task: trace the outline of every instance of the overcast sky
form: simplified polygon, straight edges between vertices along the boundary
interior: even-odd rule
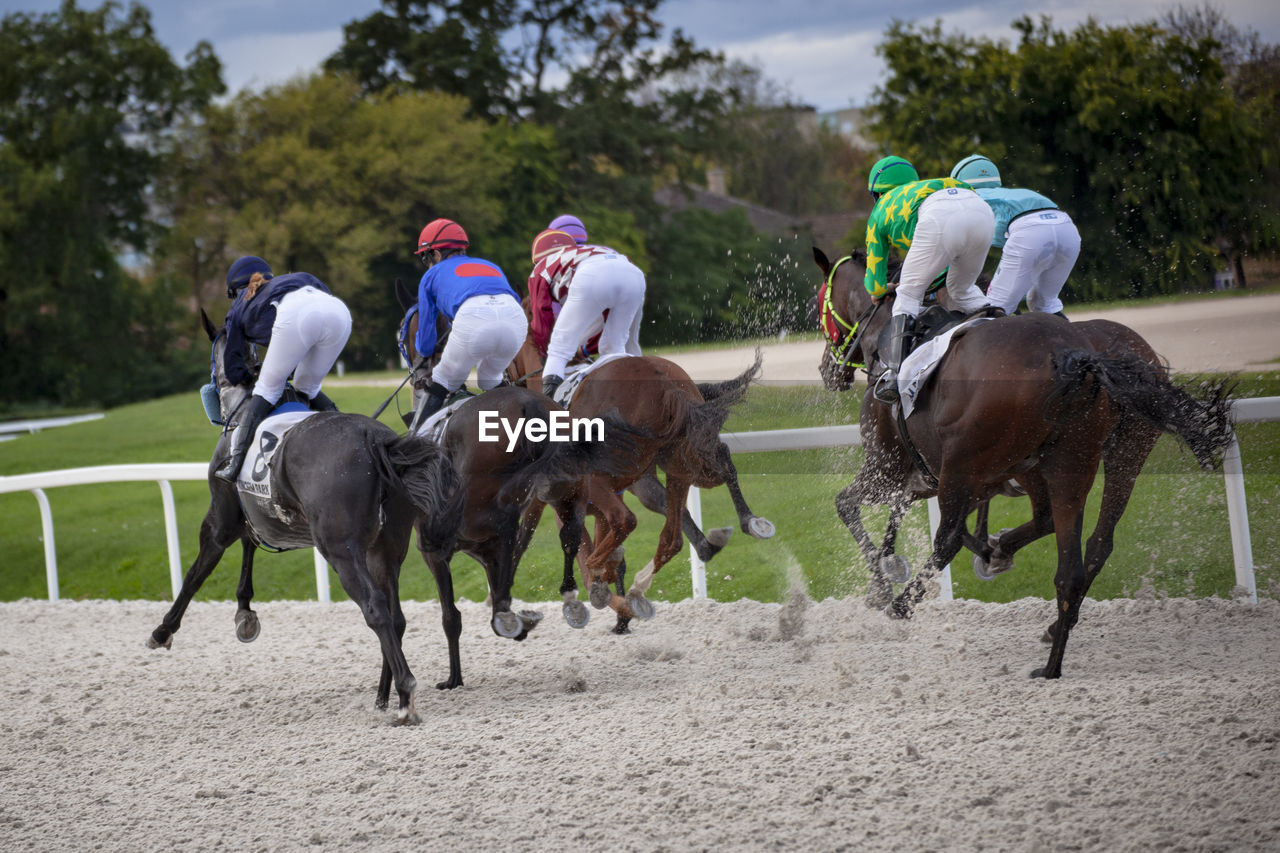
[[[786,86],[801,101],[825,111],[864,103],[883,74],[883,64],[873,51],[891,18],[928,22],[941,18],[947,30],[1012,40],[1009,23],[1024,14],[1050,14],[1057,28],[1070,28],[1091,16],[1104,23],[1125,24],[1153,19],[1179,4],[1165,0],[986,0],[953,3],[946,0],[792,0],[667,0],[659,14],[668,28],[682,28],[700,45],[761,66],[768,77]],[[278,82],[313,70],[341,44],[342,25],[379,9],[378,0],[154,0],[149,3],[158,37],[180,61],[199,39],[209,39],[224,66],[224,78],[232,92]],[[1213,5],[1238,27],[1255,29],[1269,43],[1280,43],[1280,0],[1216,0]],[[56,11],[59,0],[0,0],[3,13]],[[81,8],[98,8],[100,2],[80,0]]]

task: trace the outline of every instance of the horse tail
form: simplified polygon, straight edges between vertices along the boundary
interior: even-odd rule
[[[691,469],[713,472],[718,476],[724,476],[721,470],[721,446],[720,433],[730,414],[731,408],[743,399],[751,383],[759,374],[762,362],[761,350],[757,349],[755,363],[739,376],[716,386],[718,393],[699,404],[689,406],[685,429],[685,462]]]
[[[1066,400],[1080,390],[1086,376],[1095,377],[1102,392],[1125,410],[1159,430],[1176,436],[1185,442],[1203,469],[1213,469],[1219,465],[1222,453],[1231,441],[1230,398],[1234,383],[1230,377],[1204,382],[1193,392],[1173,382],[1166,367],[1153,364],[1135,355],[1111,355],[1071,349],[1058,352],[1055,359],[1056,387],[1049,400]]]
[[[395,489],[404,492],[424,518],[419,529],[428,550],[451,551],[462,521],[465,495],[461,479],[443,448],[425,437],[409,434],[378,444],[374,451],[383,481]]]
[[[705,400],[709,401],[724,398],[723,403],[730,406],[742,399],[751,383],[757,379],[762,368],[762,351],[758,346],[755,351],[755,360],[753,365],[744,373],[733,379],[718,383],[698,383],[697,388]]]
[[[626,423],[619,417],[616,408],[598,417],[599,424],[587,424],[580,437],[576,427],[571,433],[571,440],[566,442],[545,442],[540,445],[543,451],[527,463],[511,471],[510,478],[497,495],[500,503],[523,504],[533,495],[545,504],[566,496],[588,475],[597,473],[612,476],[629,474],[641,464],[638,453],[640,439],[652,437],[649,433]]]

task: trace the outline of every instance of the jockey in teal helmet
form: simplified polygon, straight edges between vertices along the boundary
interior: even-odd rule
[[[955,165],[950,176],[970,185],[993,210],[995,223],[991,245],[1002,250],[1000,262],[987,293],[988,303],[1011,314],[1025,297],[1029,310],[1062,315],[1063,306],[1059,295],[1079,255],[1080,239],[1078,230],[1068,215],[1059,210],[1052,200],[1031,190],[1003,187],[1000,173],[992,161],[981,155],[971,155]]]
[[[888,294],[887,257],[892,248],[906,251],[893,305],[891,346],[881,357],[885,368],[876,385],[875,396],[886,403],[898,401],[897,377],[903,360],[910,350],[915,332],[915,321],[930,283],[946,269],[947,288],[953,304],[966,313],[984,308],[987,302],[975,283],[985,261],[993,226],[992,210],[965,184],[950,177],[921,180],[914,166],[902,157],[890,156],[879,160],[869,172],[868,187],[875,201],[866,230],[867,267],[864,285],[877,301]]]

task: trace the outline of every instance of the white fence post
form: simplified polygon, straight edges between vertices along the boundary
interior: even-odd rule
[[[54,530],[51,510],[47,497],[42,489],[37,488],[32,490],[36,497],[40,509],[42,524],[42,531],[46,568],[46,580],[49,600],[56,601],[60,599]]]
[[[690,541],[689,547],[690,553],[692,596],[695,600],[707,598],[707,590],[705,564],[698,555]],[[700,496],[700,489],[696,486],[691,486],[688,493],[686,505],[691,517],[698,527],[702,528],[702,518]]]
[[[183,581],[174,496],[170,482],[163,479],[158,481],[162,493],[171,585],[174,599],[176,599],[181,589]]]
[[[328,564],[317,548],[313,548],[317,595],[318,600],[323,603],[331,603],[330,590],[328,573],[329,569]]]
[[[1233,432],[1231,442],[1224,455],[1223,466],[1236,581],[1237,585],[1245,589],[1251,602],[1257,603],[1257,594],[1243,475],[1243,467],[1239,444]]]

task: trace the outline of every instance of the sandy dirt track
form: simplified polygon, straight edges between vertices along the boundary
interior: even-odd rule
[[[521,645],[492,635],[483,605],[464,604],[464,688],[443,694],[430,686],[447,672],[437,606],[409,603],[406,652],[419,680],[420,727],[396,728],[371,707],[378,662],[375,640],[352,604],[261,603],[262,637],[247,647],[233,638],[234,603],[195,603],[170,652],[146,650],[143,641],[164,612],[162,602],[25,602],[0,604],[0,850],[981,850],[1274,850],[1280,827],[1280,603],[1140,599],[1086,604],[1059,682],[1027,679],[1046,653],[1037,639],[1053,613],[1050,602],[925,604],[911,623],[892,622],[854,600],[813,603],[797,596],[788,604],[688,602],[659,606],[657,619],[615,638],[599,616],[583,631],[569,630],[551,605],[545,622]]]

